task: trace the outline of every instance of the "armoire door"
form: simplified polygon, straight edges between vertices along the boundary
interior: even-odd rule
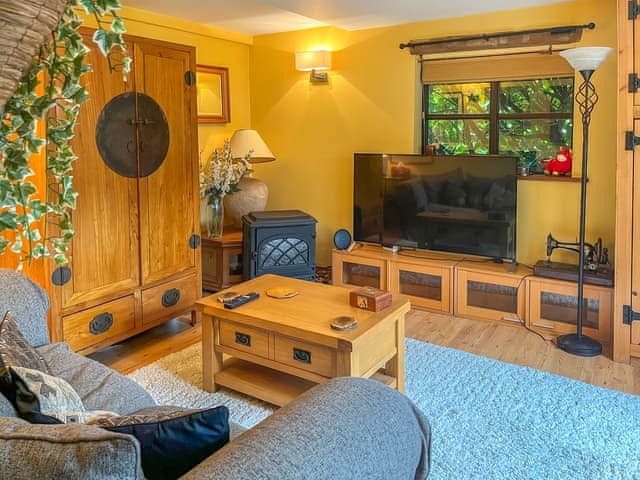
[[[83,77],[83,82],[89,93],[89,100],[81,106],[73,147],[78,158],[74,163],[73,177],[74,187],[78,191],[77,208],[71,213],[75,231],[70,253],[71,280],[63,286],[52,288],[62,290],[60,301],[62,308],[96,300],[108,300],[128,292],[139,285],[138,216],[137,199],[138,195],[137,180],[119,175],[105,164],[96,146],[96,124],[103,107],[113,98],[123,93],[134,90],[134,77],[130,74],[125,82],[120,72],[110,72],[108,62],[94,45],[87,59],[94,70]],[[93,45],[90,33],[85,35],[85,44]],[[133,54],[131,44],[128,49]]]
[[[635,312],[640,312],[640,206],[640,188],[635,188],[633,192],[633,230],[632,253],[631,259],[632,269],[631,281],[632,285],[631,292],[631,309]],[[631,322],[631,345],[640,345],[640,321],[636,320]],[[640,156],[638,152],[638,146],[633,150],[634,180],[634,184],[637,185],[640,178]],[[636,134],[640,131],[640,119],[634,120],[634,127]]]
[[[199,232],[199,221],[196,215],[197,207],[197,133],[195,105],[195,84],[191,82],[189,72],[195,71],[195,51],[190,47],[169,46],[165,43],[148,42],[136,44],[136,90],[153,98],[165,112],[169,128],[169,147],[165,160],[157,170],[139,180],[140,198],[140,240],[142,284],[148,285],[174,275],[195,269],[199,251],[191,248],[189,242],[191,235]]]

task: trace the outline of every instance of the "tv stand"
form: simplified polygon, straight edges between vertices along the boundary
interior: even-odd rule
[[[577,288],[575,282],[560,281],[534,276],[531,268],[512,262],[495,263],[486,258],[419,250],[402,250],[395,254],[375,245],[361,245],[350,251],[334,250],[332,258],[333,284],[350,287],[369,286],[389,291],[394,295],[403,295],[411,300],[412,307],[449,315],[495,322],[507,325],[524,325],[549,339],[575,328],[575,305]],[[613,289],[588,284],[585,288],[585,298],[588,303],[588,326],[584,332],[606,345],[610,343]]]

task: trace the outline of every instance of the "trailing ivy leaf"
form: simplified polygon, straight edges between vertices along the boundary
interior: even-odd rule
[[[18,226],[18,216],[15,212],[6,211],[1,213],[0,214],[0,230],[16,230]]]

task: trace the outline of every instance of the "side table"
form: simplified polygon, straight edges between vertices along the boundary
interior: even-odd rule
[[[202,237],[202,284],[204,290],[211,291],[217,291],[226,288],[242,281],[242,271],[243,267],[242,258],[243,247],[242,246],[243,238],[242,231],[237,229],[228,228],[220,238],[209,238],[205,236]]]

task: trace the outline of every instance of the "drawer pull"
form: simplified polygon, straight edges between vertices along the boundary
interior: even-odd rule
[[[104,333],[112,327],[113,323],[113,316],[110,312],[106,312],[95,316],[89,323],[89,330],[91,334],[95,335],[99,335]]]
[[[556,326],[537,322],[536,322],[533,322],[532,325],[538,327],[548,329],[554,329],[555,327]]]
[[[293,348],[293,360],[297,361],[302,363],[311,364],[311,352],[303,350],[297,348]]]
[[[239,344],[248,347],[252,346],[251,345],[251,337],[250,335],[238,332],[235,332],[235,342]]]
[[[180,290],[176,288],[166,290],[162,296],[162,303],[163,307],[168,308],[173,306],[177,304],[180,299]]]

